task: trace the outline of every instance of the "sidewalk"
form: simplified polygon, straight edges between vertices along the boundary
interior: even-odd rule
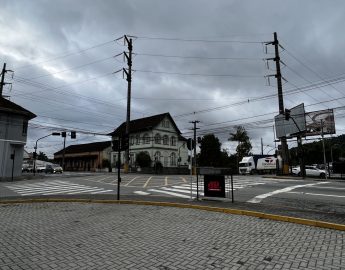
[[[124,205],[84,203],[35,203],[33,204],[18,204],[0,205],[0,240],[0,269],[158,269],[313,269],[344,269],[345,261],[344,243],[345,239],[345,232],[244,216],[181,208],[140,205]]]

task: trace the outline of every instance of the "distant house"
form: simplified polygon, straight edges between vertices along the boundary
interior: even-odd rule
[[[13,171],[13,176],[16,177],[21,176],[23,159],[24,146],[26,143],[27,138],[28,122],[37,116],[36,115],[20,106],[0,96],[0,181],[8,179],[12,177],[12,169]]]
[[[180,131],[170,114],[171,113],[164,113],[158,115],[142,118],[130,121],[130,165],[132,167],[136,167],[136,157],[139,152],[146,152],[151,157],[152,163],[153,167],[157,161],[161,163],[163,167],[179,167],[188,165],[188,152],[186,143],[187,139],[182,136]],[[124,122],[110,134],[113,140],[124,135],[126,128],[126,122]],[[111,158],[112,164],[116,164],[117,158],[117,153],[112,151]],[[125,153],[121,152],[121,158],[123,163]]]
[[[65,148],[65,170],[76,171],[92,171],[94,172],[103,169],[107,169],[110,165],[109,158],[110,160],[111,145],[111,141],[105,141],[103,142],[99,142],[89,143],[85,144],[71,145]],[[54,154],[54,160],[62,166],[63,153],[63,149]]]

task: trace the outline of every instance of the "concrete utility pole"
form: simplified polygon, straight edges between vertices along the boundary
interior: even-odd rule
[[[283,91],[282,90],[282,78],[280,66],[279,45],[280,47],[276,32],[274,32],[274,40],[273,42],[265,43],[267,44],[274,45],[275,49],[275,56],[274,58],[266,59],[275,61],[276,65],[276,74],[274,75],[277,80],[278,96],[279,110],[279,114],[283,115],[284,113]],[[283,165],[283,174],[288,174],[289,172],[289,158],[287,141],[286,137],[282,137],[281,139],[280,137],[281,143],[281,149]]]
[[[128,71],[124,68],[123,70],[127,77],[128,86],[127,97],[127,107],[126,126],[126,131],[125,136],[129,138],[130,130],[130,116],[131,96],[131,92],[132,72],[132,53],[133,47],[132,42],[132,38],[128,38],[125,34],[124,37],[124,42],[127,43],[128,47],[128,54],[124,51],[124,55],[127,61],[128,67]],[[124,172],[127,173],[129,169],[129,146],[125,151],[125,155]]]
[[[324,123],[322,119],[321,121],[321,134],[322,138],[323,154],[324,163],[325,171],[325,177],[327,180],[327,169],[326,165],[327,167],[326,157],[325,150],[324,135],[323,129],[324,127]]]
[[[5,86],[4,78],[5,80],[5,73],[7,72],[6,67],[6,63],[4,63],[3,68],[1,74],[0,90],[0,97],[2,97],[3,89],[4,84]]]

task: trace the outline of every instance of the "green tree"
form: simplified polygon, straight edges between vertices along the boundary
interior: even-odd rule
[[[198,165],[201,166],[212,166],[216,167],[221,166],[221,162],[223,155],[221,149],[221,143],[220,143],[218,138],[213,134],[208,134],[203,137],[200,144],[200,153],[198,156]]]
[[[230,136],[229,141],[237,141],[238,143],[237,147],[236,148],[236,154],[239,162],[244,156],[246,156],[251,155],[251,151],[252,147],[248,134],[244,127],[240,126],[238,126],[237,125],[236,130],[234,133],[230,133]]]
[[[37,159],[43,161],[48,161],[48,159],[47,155],[43,152],[40,151],[38,155],[37,154]]]
[[[151,165],[151,159],[149,155],[145,152],[139,152],[137,156],[136,157],[136,162],[138,166],[143,167],[150,167]]]

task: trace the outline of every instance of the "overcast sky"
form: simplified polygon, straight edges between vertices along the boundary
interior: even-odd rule
[[[127,82],[121,72],[113,73],[126,66],[122,56],[113,57],[127,50],[121,37],[125,35],[133,36],[133,73],[131,119],[163,113],[170,112],[185,137],[191,137],[191,120],[199,120],[200,134],[215,133],[229,152],[234,153],[236,144],[226,142],[235,125],[243,125],[249,133],[256,154],[260,151],[260,138],[264,139],[265,153],[274,148],[273,119],[278,112],[278,99],[275,77],[270,77],[269,83],[265,76],[275,74],[275,63],[269,60],[268,70],[263,59],[274,57],[273,46],[264,44],[273,40],[273,32],[277,32],[281,47],[282,74],[285,79],[283,87],[285,108],[290,108],[304,102],[307,112],[335,107],[336,135],[344,134],[345,128],[344,114],[345,98],[344,82],[345,76],[344,50],[345,46],[345,34],[343,36],[345,1],[300,1],[255,0],[249,1],[158,0],[98,1],[78,0],[32,1],[2,0],[0,12],[0,64],[7,63],[7,68],[14,71],[14,78],[8,73],[5,81],[12,82],[12,90],[7,84],[4,94],[11,96],[11,100],[39,116],[31,121],[26,149],[32,152],[35,141],[53,131],[70,130],[85,131],[77,134],[77,140],[68,139],[66,144],[83,143],[110,139],[93,133],[106,134],[114,129],[126,119]],[[62,148],[62,137],[53,137],[40,141],[38,150],[50,155]]]

